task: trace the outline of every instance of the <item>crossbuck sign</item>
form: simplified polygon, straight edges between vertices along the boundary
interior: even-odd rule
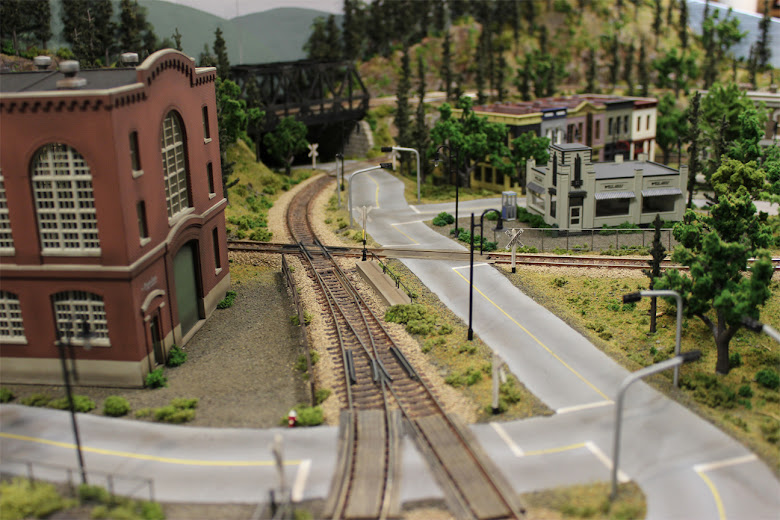
[[[313,143],[308,145],[309,151],[310,149],[308,156],[312,158],[312,169],[316,168],[316,157],[319,155],[317,151],[318,145],[317,143]]]
[[[515,273],[516,271],[516,250],[518,246],[523,247],[522,241],[520,243],[519,237],[523,232],[523,228],[511,228],[505,230],[505,234],[511,238],[506,248],[507,249],[511,249],[512,254],[511,257],[511,264],[512,272]]]

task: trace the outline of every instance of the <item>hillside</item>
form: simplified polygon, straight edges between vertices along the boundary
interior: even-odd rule
[[[159,0],[140,0],[139,4],[147,8],[147,18],[152,24],[158,39],[171,38],[176,28],[182,35],[183,51],[196,59],[206,44],[211,50],[214,40],[214,33],[217,27],[221,28],[227,44],[231,64],[248,63],[262,63],[303,59],[305,55],[302,49],[308,37],[313,20],[320,16],[329,16],[327,12],[300,8],[279,8],[234,18],[229,20],[189,7]],[[48,46],[53,49],[67,45],[62,37],[61,0],[52,0],[52,37]],[[119,13],[119,0],[114,0],[114,14]]]

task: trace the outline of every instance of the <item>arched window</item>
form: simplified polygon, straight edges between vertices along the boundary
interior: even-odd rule
[[[173,217],[190,207],[188,180],[188,168],[186,154],[186,145],[182,122],[180,116],[174,111],[170,111],[163,122],[161,142],[161,148],[167,208],[169,218]]]
[[[82,320],[87,322],[93,335],[91,341],[92,345],[109,346],[109,341],[107,320],[102,296],[84,291],[62,291],[52,296],[57,330],[59,337],[66,336],[73,339],[73,344],[81,344],[81,340],[75,337],[80,330]]]
[[[2,172],[0,169],[0,253],[9,253],[13,254],[14,248],[14,244],[12,235],[6,196]]]
[[[79,152],[67,145],[60,143],[52,143],[44,146],[34,155],[32,166],[32,183],[42,252],[47,253],[77,252],[82,253],[100,253],[100,247],[90,168]]]
[[[0,291],[0,338],[4,341],[15,343],[25,343],[26,341],[19,300],[16,294],[5,291]]]

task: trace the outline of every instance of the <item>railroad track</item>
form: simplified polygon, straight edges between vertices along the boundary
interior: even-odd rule
[[[348,405],[341,417],[339,466],[325,508],[325,516],[332,518],[391,518],[399,515],[400,426],[402,421],[424,455],[443,490],[450,509],[457,518],[492,519],[521,517],[524,511],[516,502],[514,491],[464,427],[446,413],[423,376],[415,371],[379,318],[369,308],[327,247],[318,242],[308,223],[309,203],[326,182],[315,181],[293,198],[287,214],[288,227],[298,247],[310,277],[314,279],[331,342],[328,350],[339,369],[344,386],[336,391]]]
[[[623,269],[648,269],[648,258],[601,256],[581,256],[565,255],[525,254],[517,253],[516,264],[556,267]],[[384,248],[367,248],[380,258],[412,258],[469,261],[469,251],[428,250],[418,249]],[[298,244],[268,243],[235,240],[227,242],[229,251],[292,254],[297,254],[300,248]],[[495,252],[483,253],[480,257],[475,251],[475,258],[482,262],[505,264],[511,264],[511,253]],[[332,247],[328,249],[333,256],[342,256],[356,258],[362,256],[362,248]],[[661,263],[664,270],[669,268],[687,270],[688,266],[681,266],[666,260]],[[775,271],[780,270],[780,258],[772,258]]]

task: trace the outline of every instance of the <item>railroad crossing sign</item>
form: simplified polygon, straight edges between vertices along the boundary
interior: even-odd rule
[[[317,151],[318,145],[317,143],[313,143],[308,145],[309,150],[308,157],[312,157],[312,169],[316,168],[316,157],[319,155]]]
[[[511,249],[512,254],[511,257],[511,263],[512,273],[516,273],[516,251],[518,246],[523,247],[522,241],[520,243],[519,237],[523,232],[523,228],[509,228],[505,230],[505,234],[511,238],[506,248],[507,249]]]
[[[493,356],[492,370],[493,390],[492,410],[494,414],[499,413],[499,383],[506,383],[507,378],[506,374],[505,363],[498,355],[494,353]]]

